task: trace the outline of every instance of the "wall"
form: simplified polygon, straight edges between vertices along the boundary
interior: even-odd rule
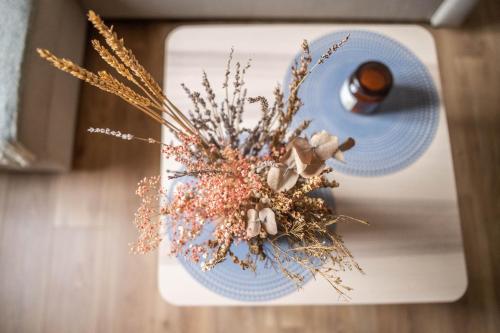
[[[303,19],[345,19],[407,21],[429,21],[433,13],[444,0],[254,0],[250,1],[236,0],[109,0],[105,1],[99,0],[81,0],[85,8],[94,10],[104,17],[119,18],[220,18],[228,19],[249,18],[268,19],[272,18]]]

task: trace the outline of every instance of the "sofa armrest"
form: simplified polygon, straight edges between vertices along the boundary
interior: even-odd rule
[[[18,100],[16,113],[12,116],[11,135],[3,140],[3,157],[0,161],[1,167],[13,169],[59,171],[67,170],[71,167],[74,136],[80,85],[79,81],[53,68],[38,56],[36,48],[46,48],[54,51],[57,55],[73,59],[78,63],[82,61],[85,47],[86,25],[84,12],[78,0],[34,0],[25,2],[31,6],[31,13],[28,22],[21,69],[17,94]]]

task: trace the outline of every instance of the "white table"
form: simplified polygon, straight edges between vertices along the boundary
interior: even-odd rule
[[[380,177],[359,177],[337,173],[335,177],[341,185],[335,192],[337,207],[340,213],[365,218],[372,226],[340,225],[339,230],[356,259],[365,270],[366,276],[355,272],[343,274],[346,283],[353,288],[351,304],[413,303],[424,302],[449,302],[459,299],[466,290],[467,282],[453,168],[445,110],[441,104],[439,126],[432,144],[416,162],[401,171]],[[166,54],[165,79],[167,94],[182,110],[190,109],[190,102],[180,86],[182,82],[201,91],[201,70],[205,68],[215,88],[221,87],[228,51],[234,46],[236,59],[243,62],[250,57],[253,63],[246,80],[250,96],[264,95],[271,100],[273,88],[284,76],[293,57],[299,49],[302,39],[312,40],[336,30],[364,29],[388,35],[412,50],[428,68],[440,93],[439,73],[435,46],[431,34],[421,27],[413,25],[336,25],[297,24],[293,25],[209,25],[183,26],[172,32],[166,40]],[[175,259],[167,256],[168,241],[164,241],[159,252],[159,264],[158,277],[160,293],[166,301],[178,305],[242,305],[345,304],[322,278],[310,282],[300,291],[272,301],[263,303],[244,303],[225,298],[212,292],[194,280]],[[257,106],[247,108],[248,123],[254,123],[258,112]],[[164,141],[168,139],[164,130]]]

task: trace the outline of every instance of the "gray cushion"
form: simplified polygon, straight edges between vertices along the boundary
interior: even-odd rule
[[[17,131],[17,113],[20,97],[21,71],[29,23],[32,1],[30,0],[0,0],[0,13],[2,13],[0,24],[0,79],[0,120],[0,160],[6,158],[7,147],[11,141],[15,139]]]

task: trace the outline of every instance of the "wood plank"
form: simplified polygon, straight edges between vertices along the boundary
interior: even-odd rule
[[[500,57],[500,4],[494,0],[482,1],[464,27],[458,30],[442,29],[432,31],[436,38],[453,152],[469,277],[469,288],[464,298],[454,304],[277,308],[175,308],[161,301],[156,284],[156,254],[140,257],[129,255],[127,245],[136,235],[130,220],[136,203],[133,191],[136,182],[143,176],[157,174],[159,158],[155,147],[87,135],[84,130],[89,126],[115,127],[137,133],[159,135],[159,128],[114,98],[86,86],[82,90],[75,151],[75,171],[64,175],[21,175],[7,172],[0,176],[0,332],[235,332],[325,332],[338,331],[361,332],[497,332],[500,327],[500,223],[500,111],[500,68],[496,63]],[[162,22],[116,22],[116,27],[146,66],[161,80],[164,38],[174,25]],[[104,68],[95,55],[88,50],[85,64],[93,69]]]

